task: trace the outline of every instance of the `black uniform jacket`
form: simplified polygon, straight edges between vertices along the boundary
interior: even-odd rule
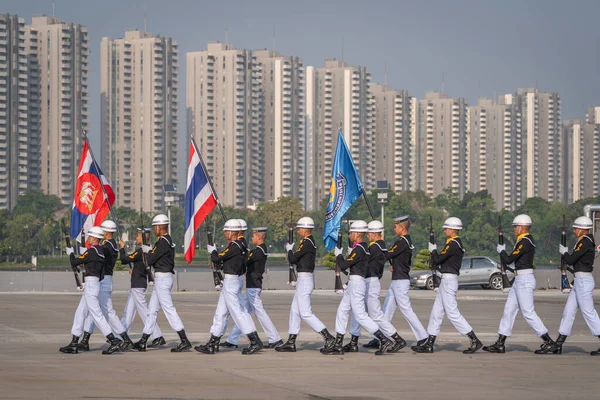
[[[243,270],[244,259],[243,246],[236,240],[229,242],[228,247],[221,252],[213,251],[211,254],[211,261],[217,265],[221,265],[224,273],[234,275],[243,275],[244,271]]]
[[[565,261],[568,265],[572,265],[575,272],[593,272],[593,265],[595,257],[595,244],[593,234],[589,234],[579,237],[572,254],[567,253],[562,256],[562,260]]]
[[[263,243],[250,251],[247,257],[246,288],[257,288],[262,289],[262,280],[268,255],[267,252],[267,246]]]
[[[386,260],[386,256],[387,250],[385,242],[383,240],[379,240],[370,243],[368,251],[370,255],[368,263],[366,278],[375,277],[380,279],[383,275],[384,267]]]
[[[141,248],[136,249],[131,255],[127,255],[125,251],[122,247],[119,252],[121,263],[125,265],[129,263],[131,271],[131,288],[147,288],[147,273],[146,268],[143,262],[143,254]]]
[[[533,263],[536,247],[532,236],[527,233],[518,236],[512,252],[509,256],[504,250],[499,254],[502,262],[507,265],[514,263],[516,270],[531,269],[533,268]]]
[[[463,248],[461,239],[457,236],[447,239],[446,244],[442,251],[438,254],[437,250],[434,250],[431,254],[431,264],[441,267],[439,269],[441,273],[449,273],[457,275],[460,275],[460,270],[465,250]]]
[[[106,262],[104,275],[113,275],[114,267],[117,261],[118,249],[115,239],[103,240],[103,246],[105,258]]]
[[[174,273],[174,268],[175,246],[170,235],[167,234],[160,237],[156,242],[151,252],[148,253],[146,260],[148,266],[154,267],[155,272],[168,273]]]
[[[410,279],[409,273],[410,273],[411,267],[412,253],[414,248],[409,234],[405,236],[400,236],[399,238],[393,246],[385,255],[387,260],[392,260],[392,265],[393,269],[392,274],[392,280],[400,280],[404,279],[406,280]]]
[[[96,245],[87,249],[85,253],[76,258],[73,252],[70,256],[70,262],[73,267],[84,264],[85,268],[84,277],[98,277],[101,281],[104,276],[105,262],[104,248],[100,245]]]
[[[297,272],[308,272],[313,273],[315,266],[316,250],[317,248],[314,241],[314,238],[310,235],[300,241],[298,248],[294,251],[288,251],[288,262],[291,264],[296,265]]]
[[[368,265],[370,255],[367,249],[367,243],[361,242],[355,245],[352,250],[349,256],[345,260],[342,254],[337,256],[336,261],[338,264],[341,271],[346,271],[344,270],[350,269],[350,275],[358,275],[366,278]]]

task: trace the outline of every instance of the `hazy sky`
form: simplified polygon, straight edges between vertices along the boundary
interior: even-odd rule
[[[586,108],[600,104],[600,0],[546,1],[508,0],[486,1],[354,1],[293,1],[279,0],[229,1],[215,0],[211,1],[55,0],[55,16],[64,21],[84,24],[88,27],[90,43],[90,135],[94,146],[99,146],[99,50],[101,37],[122,38],[126,29],[144,29],[144,6],[147,11],[147,31],[174,38],[180,48],[180,138],[185,132],[185,52],[205,49],[208,41],[225,41],[227,29],[229,43],[238,48],[272,48],[275,31],[274,47],[282,54],[302,57],[305,65],[322,66],[325,58],[342,58],[342,37],[344,59],[351,65],[366,66],[371,73],[373,82],[384,82],[387,63],[387,84],[396,89],[406,89],[421,99],[426,90],[440,90],[444,79],[444,91],[450,96],[465,97],[471,105],[479,98],[514,92],[517,87],[538,87],[544,91],[558,91],[562,97],[562,119],[584,119]],[[29,24],[33,15],[52,14],[52,0],[0,0],[0,13],[19,14]],[[180,150],[187,149],[182,140]]]

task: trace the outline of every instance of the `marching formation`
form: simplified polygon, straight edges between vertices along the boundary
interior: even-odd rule
[[[246,335],[250,343],[241,354],[254,354],[265,348],[273,348],[278,352],[297,352],[296,342],[303,320],[324,339],[321,354],[330,355],[358,352],[362,327],[373,337],[363,348],[376,348],[375,355],[393,354],[408,345],[391,322],[395,309],[400,309],[414,335],[416,344],[410,348],[417,353],[432,353],[445,315],[460,334],[469,337],[469,347],[462,352],[470,355],[480,349],[492,353],[504,353],[506,339],[511,336],[513,324],[519,311],[543,343],[535,354],[561,354],[563,345],[569,335],[579,308],[592,334],[600,338],[600,319],[594,307],[592,295],[595,284],[592,274],[596,248],[592,231],[592,219],[579,216],[572,225],[577,239],[572,253],[563,242],[558,248],[565,267],[575,278],[565,306],[556,341],[552,339],[548,330],[535,311],[534,300],[535,279],[533,268],[536,246],[530,231],[532,220],[528,215],[518,215],[513,221],[515,244],[509,252],[501,239],[497,247],[503,274],[511,270],[516,277],[509,290],[495,343],[485,347],[458,308],[457,299],[458,280],[465,248],[459,234],[463,225],[459,218],[449,217],[443,224],[445,243],[439,252],[431,229],[429,247],[436,295],[426,330],[412,308],[409,295],[411,261],[414,248],[409,234],[410,217],[394,218],[394,231],[398,238],[389,250],[383,238],[383,224],[378,221],[354,221],[349,230],[349,247],[345,257],[340,236],[334,252],[338,269],[348,275],[348,283],[337,310],[334,337],[312,310],[311,303],[317,245],[313,237],[314,221],[309,217],[302,217],[295,226],[301,242],[286,244],[287,258],[294,272],[295,292],[290,310],[288,336],[285,344],[264,308],[261,297],[263,276],[268,255],[266,246],[267,228],[252,228],[251,250],[244,236],[247,224],[243,220],[229,219],[222,230],[229,245],[219,253],[214,243],[206,246],[215,269],[215,282],[222,273],[222,290],[218,299],[208,342],[193,348],[203,354],[218,354],[220,346],[237,348],[240,334]],[[89,350],[89,341],[96,325],[109,344],[102,354],[136,350],[141,352],[167,344],[156,321],[161,308],[171,327],[179,336],[180,342],[171,352],[182,352],[193,349],[171,297],[174,269],[175,246],[168,232],[169,218],[161,213],[151,221],[156,241],[153,247],[146,244],[150,237],[150,229],[139,228],[136,240],[137,248],[131,255],[125,252],[123,240],[117,244],[113,236],[118,227],[112,220],[105,220],[102,225],[89,228],[86,233],[86,245],[78,256],[68,242],[67,253],[74,271],[83,271],[83,294],[76,310],[71,331],[73,340],[59,351],[73,354]],[[113,271],[117,258],[130,266],[131,288],[122,318],[118,318],[112,303]],[[144,324],[141,340],[134,344],[127,334],[137,312]],[[382,308],[380,303],[381,279],[387,262],[393,278]],[[259,337],[252,315],[256,316],[268,339],[266,345]],[[220,344],[231,318],[235,324],[226,341]],[[148,304],[145,296],[148,283],[155,284]],[[350,320],[350,342],[343,344]],[[246,280],[246,293],[242,293],[244,275]],[[590,354],[600,355],[600,349]]]

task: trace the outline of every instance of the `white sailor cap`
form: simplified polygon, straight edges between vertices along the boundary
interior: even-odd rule
[[[139,232],[150,233],[152,230],[151,229],[147,227],[143,227],[143,228],[138,227],[137,230]]]
[[[268,228],[266,227],[255,227],[253,228],[252,229],[252,233],[260,233],[267,232]]]
[[[399,223],[404,222],[408,220],[409,220],[409,215],[406,215],[396,218],[393,219],[394,223]]]

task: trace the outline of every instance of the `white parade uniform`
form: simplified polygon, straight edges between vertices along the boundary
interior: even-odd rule
[[[429,335],[438,336],[440,331],[444,316],[446,315],[457,331],[462,334],[465,335],[473,330],[469,324],[459,311],[456,298],[456,293],[458,289],[458,276],[450,273],[443,273],[440,284],[430,316],[427,331]]]
[[[162,309],[172,329],[177,332],[181,331],[184,327],[173,303],[171,295],[171,290],[173,286],[173,274],[169,272],[155,272],[155,284],[153,289],[148,307],[148,311],[144,325],[143,333],[149,335],[153,334],[156,330],[158,314],[159,310]]]
[[[145,325],[148,312],[148,307],[145,294],[147,289],[141,288],[131,288],[128,298],[126,302],[121,322],[126,331],[128,332],[137,313],[140,317]],[[158,324],[155,324],[155,328],[152,334],[151,338],[154,339],[162,336],[162,333]]]
[[[220,294],[215,313],[210,331],[211,335],[219,337],[222,333],[225,325],[225,321],[228,314],[230,315],[243,334],[247,335],[257,330],[251,317],[242,307],[238,295],[240,284],[239,275],[224,274],[223,288]]]
[[[104,336],[108,336],[112,331],[102,312],[99,302],[100,285],[99,278],[95,277],[84,277],[84,290],[83,295],[74,318],[74,321],[71,334],[78,337],[83,334],[83,329],[85,318],[87,318],[89,315],[98,326]]]
[[[272,321],[264,309],[261,297],[262,288],[246,288],[246,294],[243,299],[243,306],[250,314],[254,314],[268,337],[269,343],[275,343],[281,340],[281,337],[278,332]],[[238,344],[239,338],[242,333],[241,329],[236,324],[228,337],[227,342],[234,344]]]
[[[126,330],[113,307],[112,299],[113,281],[113,275],[105,275],[103,279],[100,282],[100,290],[98,298],[100,307],[105,318],[109,324],[116,337],[118,335]],[[90,314],[85,320],[84,331],[92,334],[94,330],[94,321]]]

